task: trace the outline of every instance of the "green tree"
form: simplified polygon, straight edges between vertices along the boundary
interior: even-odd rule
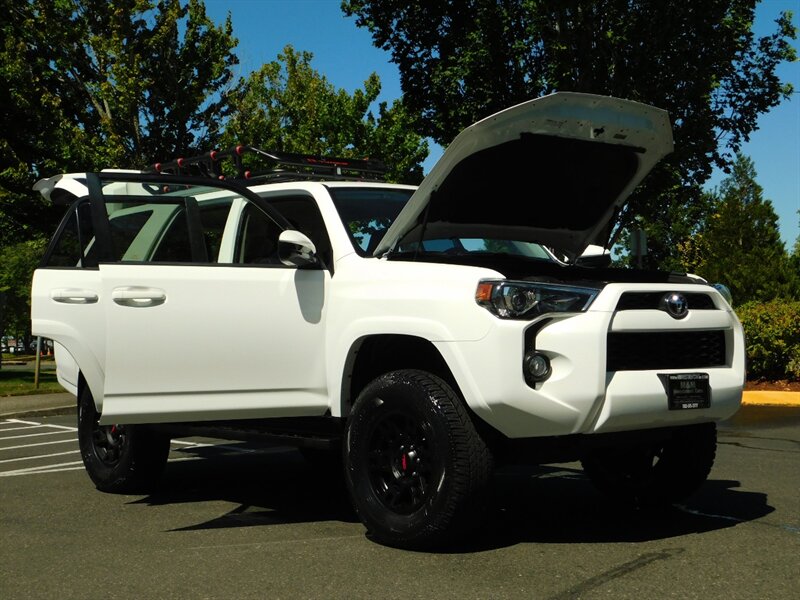
[[[41,239],[23,241],[0,249],[0,307],[0,332],[7,333],[29,337],[31,328],[30,317],[30,307],[31,275],[40,262],[46,247],[45,241]]]
[[[780,237],[777,216],[770,201],[763,198],[763,190],[756,180],[756,174],[752,160],[739,154],[733,166],[731,175],[722,182],[719,193],[711,195],[714,203],[713,213],[706,223],[694,237],[681,247],[686,268],[712,282],[724,282],[731,290],[734,302],[738,305],[751,301],[767,302],[774,299],[800,299],[800,273],[795,269]]]
[[[422,177],[421,163],[427,155],[427,145],[421,137],[413,132],[413,122],[401,101],[395,101],[390,108],[384,101],[379,105],[377,118],[369,109],[380,93],[380,80],[374,72],[365,82],[363,89],[357,89],[351,94],[334,86],[311,66],[312,53],[298,52],[288,45],[275,61],[265,64],[247,78],[242,78],[231,98],[232,113],[223,136],[223,144],[230,147],[238,143],[251,143],[266,149],[356,158],[374,158],[383,160],[389,169],[390,179],[417,183]]]
[[[0,159],[0,246],[31,237],[50,234],[63,209],[53,210],[29,189],[37,178],[61,172],[108,167],[141,167],[159,157],[176,155],[201,146],[217,136],[227,110],[227,92],[233,77],[231,67],[239,62],[232,51],[236,44],[229,18],[221,27],[208,20],[202,0],[58,0],[0,0],[2,41],[0,45],[0,104],[3,108]]]
[[[465,126],[502,108],[555,91],[578,91],[628,98],[668,109],[674,129],[675,150],[644,182],[617,217],[615,238],[637,218],[653,243],[648,260],[650,266],[669,266],[676,259],[676,239],[686,239],[696,227],[701,188],[715,166],[728,168],[740,146],[757,126],[757,117],[790,95],[792,88],[778,79],[776,66],[797,56],[789,41],[797,36],[789,12],[779,15],[773,34],[757,39],[752,31],[756,0],[710,0],[696,3],[679,0],[485,0],[408,2],[404,0],[344,0],[342,9],[371,31],[375,45],[391,52],[392,59],[399,67],[404,98],[410,111],[421,113],[420,132],[445,145]]]

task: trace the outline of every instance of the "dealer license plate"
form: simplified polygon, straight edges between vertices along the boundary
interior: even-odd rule
[[[709,375],[705,373],[684,373],[667,375],[668,387],[668,406],[670,410],[700,409],[710,407]]]

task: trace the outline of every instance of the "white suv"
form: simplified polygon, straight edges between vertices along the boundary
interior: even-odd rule
[[[79,438],[86,469],[99,490],[127,492],[147,488],[164,469],[171,437],[186,435],[261,436],[299,446],[308,454],[339,453],[355,509],[376,540],[392,545],[418,546],[450,540],[474,527],[496,463],[582,461],[587,475],[602,489],[625,502],[642,506],[672,502],[687,496],[707,478],[716,451],[715,421],[730,417],[739,407],[744,376],[743,330],[730,306],[715,288],[684,274],[588,267],[579,258],[586,247],[601,240],[612,217],[641,179],[673,146],[666,112],[630,101],[572,93],[560,93],[514,106],[462,131],[418,189],[374,181],[372,163],[265,155],[284,167],[259,176],[245,171],[240,148],[227,153],[249,179],[238,181],[160,173],[103,172],[54,177],[36,185],[47,197],[72,203],[33,279],[33,332],[55,341],[59,382],[78,397]],[[211,154],[166,165],[216,176],[221,155]]]

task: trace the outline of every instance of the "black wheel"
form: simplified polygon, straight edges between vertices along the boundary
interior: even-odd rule
[[[476,431],[465,408],[448,384],[439,378],[423,371],[403,370],[389,373],[375,379],[359,395],[348,421],[344,449],[346,483],[355,509],[373,539],[384,544],[403,547],[422,547],[442,544],[462,536],[480,524],[480,510],[493,469],[492,455]]]
[[[663,441],[622,448],[604,449],[583,457],[581,461],[585,472],[597,488],[620,502],[640,508],[664,506],[683,500],[696,490],[707,478],[713,465],[716,449],[716,427],[714,422],[676,430],[671,438]]]
[[[89,387],[85,387],[78,401],[78,437],[82,458],[87,472],[98,489],[105,492],[118,493],[130,493],[147,492],[155,486],[164,468],[168,457],[170,441],[168,437],[153,433],[146,426],[134,425],[101,425]]]

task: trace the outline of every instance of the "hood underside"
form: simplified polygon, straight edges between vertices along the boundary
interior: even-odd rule
[[[673,148],[667,112],[634,102],[576,93],[559,93],[520,104],[481,121],[460,133],[409,201],[375,251],[375,255],[423,240],[454,238],[487,238],[536,242],[556,248],[571,257],[578,256],[605,227],[634,188],[658,161]]]

